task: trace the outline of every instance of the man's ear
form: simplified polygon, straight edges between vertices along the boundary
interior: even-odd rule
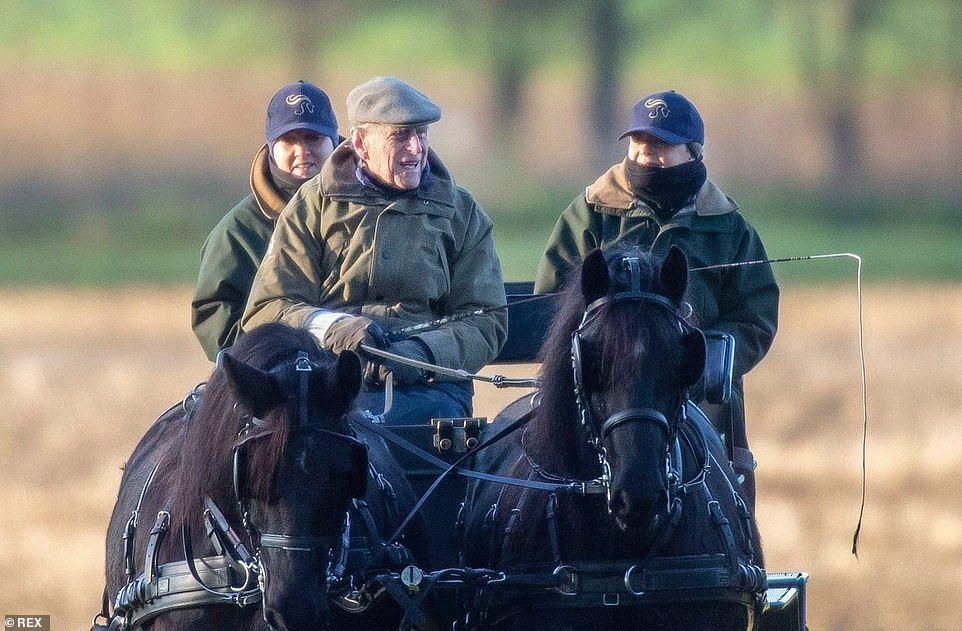
[[[350,132],[350,137],[352,146],[356,154],[362,161],[366,161],[368,158],[368,152],[364,140],[364,131],[359,128],[352,128]]]
[[[586,306],[608,294],[611,282],[607,265],[603,253],[600,249],[593,249],[585,258],[582,264],[581,275],[581,282],[582,292]]]
[[[280,385],[274,376],[248,365],[226,352],[221,358],[223,370],[229,385],[237,399],[256,417],[260,417],[267,411],[285,401],[286,397]]]

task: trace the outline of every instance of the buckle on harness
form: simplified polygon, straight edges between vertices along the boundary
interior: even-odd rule
[[[644,570],[643,566],[635,565],[631,565],[626,571],[624,575],[624,585],[628,592],[637,597],[645,596],[645,590],[643,589],[636,590],[632,584],[633,577],[640,571]]]
[[[577,595],[579,587],[579,578],[575,568],[569,565],[562,565],[555,568],[552,574],[560,578],[560,584],[552,589],[565,596],[572,596]]]

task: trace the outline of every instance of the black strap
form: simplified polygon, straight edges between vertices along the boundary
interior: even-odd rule
[[[570,480],[560,483],[545,483],[480,472],[458,466],[463,461],[527,423],[533,418],[533,410],[504,429],[504,433],[496,436],[490,441],[466,453],[454,463],[450,464],[404,439],[382,426],[360,418],[354,418],[352,421],[425,461],[444,471],[439,475],[444,479],[450,472],[464,477],[502,484],[551,492],[560,492],[571,491],[587,493],[591,481]],[[583,486],[585,490],[579,491]]]
[[[601,429],[600,433],[602,438],[606,438],[607,434],[620,425],[629,422],[637,422],[648,421],[653,422],[663,429],[667,435],[671,433],[671,428],[667,419],[661,412],[652,408],[628,408],[614,414],[606,420]]]
[[[413,507],[388,539],[387,543],[395,543],[414,517],[420,510],[441,483],[450,473],[457,471],[462,475],[492,481],[525,486],[536,485],[544,490],[557,491],[562,485],[529,482],[507,478],[500,480],[501,476],[492,476],[476,472],[464,473],[470,470],[459,469],[458,466],[476,454],[499,441],[532,420],[536,411],[532,409],[503,428],[488,440],[463,455],[450,465],[402,439],[393,433],[363,419],[355,418],[353,421],[416,455],[445,468],[417,501]],[[370,561],[375,562],[376,557]]]
[[[162,539],[168,528],[170,520],[170,514],[165,510],[161,510],[158,514],[154,525],[150,532],[146,549],[145,558],[145,578],[148,583],[153,582],[158,567],[157,560],[158,547]]]

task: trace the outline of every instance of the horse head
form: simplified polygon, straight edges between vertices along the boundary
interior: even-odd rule
[[[222,387],[227,391],[222,409],[233,411],[237,424],[233,426],[234,440],[228,444],[233,492],[220,499],[235,511],[250,535],[249,545],[258,551],[258,577],[263,595],[263,616],[273,630],[315,629],[327,622],[327,572],[332,551],[341,540],[350,501],[364,496],[368,463],[366,446],[355,439],[345,417],[360,389],[361,363],[354,353],[346,352],[337,357],[318,348],[308,333],[273,324],[255,329],[223,356],[208,388],[210,392]]]
[[[648,254],[636,251],[616,250],[605,257],[599,249],[590,253],[582,262],[580,287],[586,308],[580,324],[572,335],[572,353],[576,396],[581,419],[590,442],[598,454],[608,489],[608,508],[622,531],[652,525],[655,519],[665,519],[670,512],[672,479],[681,473],[673,470],[671,457],[689,388],[702,376],[705,360],[705,343],[703,335],[678,315],[688,283],[688,263],[683,251],[673,246],[660,264]]]

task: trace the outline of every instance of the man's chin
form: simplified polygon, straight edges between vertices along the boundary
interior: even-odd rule
[[[315,176],[320,170],[316,168],[306,169],[298,169],[300,168],[292,170],[292,175],[297,178],[304,179],[308,179]]]
[[[412,175],[407,175],[403,177],[396,177],[394,185],[398,188],[404,190],[412,190],[417,188],[420,184],[421,174],[418,174],[416,177]]]

